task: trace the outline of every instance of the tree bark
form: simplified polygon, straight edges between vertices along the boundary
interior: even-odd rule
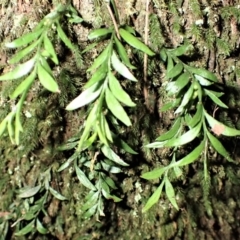
[[[158,203],[147,212],[142,214],[142,208],[160,182],[147,182],[140,178],[142,173],[169,162],[172,153],[168,149],[151,151],[141,148],[147,143],[151,142],[169,127],[174,119],[174,112],[163,113],[159,111],[166,97],[164,90],[165,65],[149,58],[144,68],[143,55],[133,57],[137,63],[141,64],[135,73],[139,80],[136,85],[127,85],[130,94],[139,100],[133,114],[133,126],[124,132],[123,138],[140,154],[136,156],[124,155],[132,165],[114,179],[121,189],[119,194],[124,200],[119,203],[105,200],[105,216],[98,222],[93,219],[84,221],[81,217],[81,207],[87,192],[72,175],[70,169],[57,174],[58,167],[69,157],[69,153],[59,153],[56,149],[76,133],[83,122],[84,110],[77,113],[64,111],[66,104],[79,94],[83,85],[87,80],[86,70],[97,55],[99,50],[93,50],[81,59],[83,64],[76,65],[73,54],[57,40],[54,45],[58,50],[60,65],[54,68],[54,73],[58,79],[69,78],[79,87],[73,91],[60,102],[59,98],[43,91],[37,97],[32,90],[28,96],[24,114],[29,112],[33,115],[23,127],[27,129],[24,134],[25,143],[18,147],[12,146],[7,137],[0,139],[1,158],[0,167],[2,175],[0,179],[0,234],[4,229],[8,232],[6,239],[17,239],[13,234],[18,230],[15,226],[16,219],[10,214],[15,212],[19,201],[16,190],[25,186],[35,186],[37,177],[48,168],[52,169],[52,184],[64,195],[73,196],[68,201],[64,202],[52,198],[48,199],[47,212],[49,216],[41,216],[43,225],[49,229],[48,235],[35,234],[25,239],[110,239],[140,239],[160,239],[164,240],[177,239],[207,239],[226,240],[239,239],[240,231],[238,222],[240,210],[239,194],[239,160],[238,139],[222,139],[225,146],[231,153],[237,164],[230,164],[213,152],[209,165],[210,181],[204,182],[202,162],[198,161],[186,168],[184,174],[174,185],[180,210],[175,210],[163,194]],[[232,0],[213,1],[203,0],[183,0],[169,1],[151,0],[147,6],[145,0],[115,0],[121,25],[127,24],[132,26],[147,44],[158,53],[162,47],[175,48],[185,43],[192,44],[194,48],[181,59],[189,65],[205,68],[215,73],[225,89],[225,103],[229,106],[229,110],[217,110],[216,114],[218,118],[239,128],[239,90],[240,64],[238,60],[239,50],[239,36],[240,2]],[[13,1],[3,0],[0,4],[0,33],[1,37],[0,52],[0,68],[3,74],[13,67],[7,63],[14,51],[5,49],[4,44],[32,30],[36,25],[59,1],[31,1],[27,0]],[[84,20],[86,24],[76,24],[65,27],[72,41],[82,50],[90,44],[87,37],[92,29],[104,26],[108,27],[114,25],[106,5],[103,1],[73,0],[72,3]],[[2,82],[0,83],[1,93],[0,121],[4,118],[11,108],[8,96],[17,85],[12,82]],[[145,22],[148,14],[150,20]],[[211,106],[213,111],[216,106]]]

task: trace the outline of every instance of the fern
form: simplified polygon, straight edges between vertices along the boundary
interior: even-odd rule
[[[161,26],[157,15],[155,14],[151,14],[149,20],[150,18],[150,24],[149,22],[150,30],[150,45],[155,52],[158,52],[164,44],[164,39]]]
[[[203,204],[209,217],[212,217],[212,213],[213,211],[211,202],[209,198],[210,198],[211,179],[210,174],[208,173],[207,172],[207,176],[204,177],[201,182],[201,186],[203,191]]]
[[[205,35],[204,36],[207,46],[209,49],[213,49],[216,41],[216,34],[213,29],[209,29],[205,31]]]
[[[190,36],[193,36],[193,39],[198,42],[201,40],[199,39],[202,39],[203,32],[202,31],[198,25],[194,23],[191,25],[190,31],[188,32],[190,32]]]
[[[216,38],[216,45],[220,53],[225,54],[223,55],[229,56],[231,51],[231,49],[229,45],[229,43],[224,40],[220,38]]]
[[[201,19],[203,18],[201,8],[198,0],[193,0],[189,3],[192,11],[193,12],[196,19],[196,20]]]

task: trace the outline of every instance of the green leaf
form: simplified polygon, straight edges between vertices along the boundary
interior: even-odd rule
[[[169,96],[171,96],[171,95],[179,93],[179,91],[183,89],[190,81],[190,74],[187,72],[186,72],[182,74],[176,79],[176,81],[169,82],[167,85],[166,90],[167,91]]]
[[[96,188],[95,187],[87,177],[83,171],[76,165],[76,160],[74,166],[75,164],[75,167],[76,173],[79,180],[85,187],[91,190],[96,190]]]
[[[176,92],[172,93],[174,94],[178,93],[181,90],[190,82],[190,77],[191,77],[189,73],[190,72],[185,72],[179,76],[176,80],[175,82]],[[167,89],[168,92],[171,89]]]
[[[156,142],[150,143],[144,146],[144,147],[149,148],[160,148],[165,146],[163,145],[165,145],[167,141],[163,141],[165,142]]]
[[[93,195],[97,195],[98,197],[98,192],[94,191],[90,191],[85,198],[85,201],[88,201],[93,198]],[[86,207],[85,211],[87,209]],[[97,198],[96,197],[96,199],[97,199]],[[95,202],[96,204],[96,201]]]
[[[97,117],[98,104],[96,103],[95,103],[86,121],[85,125],[84,130],[81,137],[78,145],[77,152],[81,151],[83,147],[84,143],[86,140],[90,132],[92,126],[95,124]]]
[[[96,71],[85,85],[84,88],[85,89],[89,88],[90,87],[96,83],[102,80],[106,77],[107,72],[107,68],[108,68],[106,64],[103,63]]]
[[[166,51],[163,47],[160,51],[160,54],[159,52],[161,59],[165,62],[167,60],[167,56]]]
[[[170,53],[176,56],[180,56],[185,54],[188,50],[193,48],[194,47],[190,44],[185,44],[172,50],[169,50]]]
[[[173,101],[166,103],[159,109],[161,113],[162,112],[165,112],[176,107],[176,106],[180,104],[181,98],[175,98]]]
[[[191,152],[186,156],[178,161],[175,162],[169,165],[169,168],[173,167],[182,166],[188,165],[193,162],[199,158],[203,151],[205,146],[205,140],[206,142],[205,138],[199,145],[198,147],[197,147]]]
[[[24,45],[26,45],[36,39],[40,36],[44,29],[42,28],[39,29],[34,31],[26,34],[15,40],[13,42],[7,43],[4,45],[8,48],[15,48],[20,47]]]
[[[72,149],[77,145],[78,141],[74,141],[76,142],[69,142],[64,144],[57,147],[57,150],[62,151],[71,150]]]
[[[200,84],[200,85],[205,86],[209,86],[213,84],[213,82],[207,80],[201,76],[200,76],[196,74],[194,74],[194,75],[196,79]]]
[[[168,94],[166,95],[171,96],[179,92],[179,89],[177,85],[176,87],[176,81],[170,81],[172,82],[168,82],[168,84],[166,86],[166,90]]]
[[[61,172],[62,171],[68,167],[69,167],[72,162],[77,158],[77,156],[76,152],[64,163],[63,163],[57,171],[57,172]]]
[[[194,90],[194,85],[193,82],[187,91],[184,95],[184,96],[180,105],[177,109],[176,108],[175,114],[181,113],[184,109],[184,107],[188,104],[192,97]]]
[[[151,56],[154,56],[155,54],[151,49],[142,42],[136,37],[124,29],[122,28],[120,28],[119,31],[120,34],[123,39],[131,46]]]
[[[96,122],[95,126],[100,142],[108,146],[109,146],[108,141],[106,137],[105,132],[103,127],[105,126],[103,126],[102,117],[103,116],[100,112],[100,115],[97,122]]]
[[[198,103],[197,106],[197,110],[195,114],[191,120],[192,121],[187,122],[188,125],[192,128],[198,124],[202,117],[203,111],[203,107],[201,103]]]
[[[38,213],[36,212],[39,210],[33,211],[32,212],[32,208],[30,208],[30,212],[29,210],[26,214],[23,215],[24,220],[30,221],[31,220],[35,218],[36,218],[36,217]]]
[[[110,190],[108,184],[104,181],[102,181],[101,184],[102,192],[103,196],[107,199],[111,199],[115,202],[120,202],[122,199],[110,194]]]
[[[96,29],[92,31],[91,32],[88,36],[88,39],[91,40],[104,36],[113,32],[114,31],[110,28],[99,28],[101,29]]]
[[[133,107],[137,105],[133,102],[132,101],[130,97],[123,89],[121,85],[117,79],[115,77],[112,72],[110,72],[108,73],[109,85],[110,89],[112,93],[116,98],[117,99],[123,103],[127,106],[132,107]]]
[[[14,144],[14,138],[13,140],[14,134],[14,127],[12,122],[13,116],[13,114],[9,115],[11,116],[8,120],[7,125],[8,133],[12,144]]]
[[[101,148],[102,153],[106,156],[104,157],[106,157],[112,161],[120,165],[125,166],[129,166],[129,164],[125,163],[111,148],[105,145]]]
[[[194,81],[194,88],[193,99],[191,100],[195,100],[197,97],[199,101],[202,102],[203,89],[197,81]]]
[[[61,200],[66,200],[68,199],[55,190],[53,188],[49,187],[49,189],[52,195],[58,199]]]
[[[56,9],[55,9],[46,15],[44,18],[45,22],[44,20],[44,25],[48,26],[48,27],[52,26],[53,21],[59,18],[59,14],[64,12],[65,10],[66,12],[66,8],[63,5],[59,4]]]
[[[67,105],[66,110],[74,110],[90,103],[94,101],[100,94],[102,90],[102,83],[98,82],[96,83],[87,89],[83,91],[80,95],[73,100]]]
[[[119,40],[118,40],[116,36],[114,36],[114,40],[117,48],[117,51],[121,59],[125,65],[131,69],[136,69],[136,67],[132,65],[131,64],[127,54],[126,50]]]
[[[74,15],[73,14],[72,18],[69,19],[69,22],[72,23],[80,23],[84,21],[81,17]]]
[[[190,113],[186,113],[184,117],[184,119],[188,126],[188,123],[192,121],[192,117]],[[191,129],[191,126],[190,127]]]
[[[85,49],[81,52],[82,54],[87,52],[91,50],[96,46],[98,45],[98,42],[93,42],[95,43],[89,44],[87,45]]]
[[[48,231],[42,224],[37,217],[37,221],[35,222],[37,222],[36,226],[39,233],[43,234],[47,234]]]
[[[22,50],[17,52],[9,61],[10,64],[15,64],[17,63],[28,54],[32,52],[37,45],[38,45],[40,41],[38,39],[37,41],[33,43],[27,47],[23,49]]]
[[[15,141],[16,145],[19,145],[20,141],[20,132],[23,132],[23,128],[20,120],[20,115],[19,111],[17,111],[15,119]]]
[[[51,57],[50,57],[52,61],[56,64],[59,64],[59,62],[54,48],[50,40],[47,35],[47,33],[44,37],[44,46],[45,50],[49,53]]]
[[[208,95],[212,100],[214,102],[221,107],[226,108],[228,108],[228,106],[222,102],[219,98],[214,95],[216,94],[213,94],[211,90],[204,89],[204,93]]]
[[[0,77],[0,81],[3,80],[12,80],[20,78],[28,74],[32,69],[35,63],[35,57],[22,64],[20,64],[14,69],[12,71],[5,74],[1,76]]]
[[[173,168],[174,172],[176,177],[179,178],[183,173],[183,172],[180,167],[176,166],[174,167]]]
[[[166,78],[168,79],[173,78],[179,75],[183,70],[183,65],[182,63],[178,63],[169,71],[167,71],[167,73]]]
[[[96,204],[99,197],[99,192],[95,192],[91,191],[87,196],[86,199],[86,203],[84,203],[84,204],[81,208],[82,211],[85,211],[90,208]]]
[[[198,125],[191,129],[187,132],[180,136],[181,137],[170,139],[170,140],[165,142],[164,147],[175,147],[183,145],[188,143],[195,139],[199,133],[202,126],[202,122],[201,121]]]
[[[216,151],[230,162],[235,162],[230,156],[230,155],[220,141],[213,135],[208,131],[207,130],[207,135],[211,143],[211,144]]]
[[[105,98],[107,106],[114,116],[121,121],[127,126],[130,126],[131,124],[131,122],[127,114],[123,108],[117,100],[113,95],[107,87],[105,93]]]
[[[48,71],[44,69],[44,67],[40,64],[38,64],[38,77],[40,82],[43,86],[43,87],[52,92],[56,92],[60,93],[59,87],[55,80],[53,78],[48,72]]]
[[[19,231],[14,234],[16,236],[23,236],[31,232],[35,229],[35,219],[33,220],[23,228]]]
[[[21,94],[25,91],[29,89],[36,77],[36,70],[34,70],[25,80],[21,82],[10,96],[11,99],[15,99]]]
[[[107,185],[113,189],[117,189],[117,188],[114,181],[109,177],[107,177],[106,174],[103,178],[103,179],[107,184]]]
[[[70,50],[74,51],[75,49],[74,45],[73,45],[63,30],[60,24],[59,23],[58,21],[57,23],[57,31],[58,35],[60,38],[64,43]]]
[[[99,221],[99,216],[105,216],[104,211],[104,209],[103,198],[100,198],[98,204],[97,212],[96,216],[97,215],[96,217]]]
[[[236,136],[240,135],[240,130],[239,130],[232,128],[229,127],[223,124],[212,117],[207,113],[205,109],[204,110],[204,114],[210,126],[213,130],[214,132],[215,130],[215,128],[221,128],[221,132],[215,134],[221,135],[220,134],[227,136]]]
[[[208,91],[212,91],[210,92],[215,95],[215,96],[219,98],[225,94],[223,92],[219,92],[211,90]]]
[[[148,200],[142,211],[143,213],[150,209],[153,205],[157,203],[161,195],[163,186],[164,185],[164,181],[162,181],[162,183],[160,185],[155,191],[152,195]]]
[[[85,139],[84,143],[82,147],[82,151],[87,149],[91,147],[89,146],[93,146],[92,145],[96,140],[98,135],[97,132],[94,132],[93,135],[86,140]]]
[[[101,164],[104,170],[110,173],[112,173],[116,174],[121,172],[123,171],[119,168],[107,163],[102,161]]]
[[[218,80],[216,76],[216,75],[211,72],[207,70],[202,68],[198,68],[187,66],[186,65],[186,69],[191,72],[191,73],[196,74],[202,77],[210,80],[214,82],[218,82]]]
[[[106,61],[108,57],[110,51],[112,47],[112,44],[109,44],[101,53],[94,61],[90,68],[87,69],[87,71],[91,71],[96,69]]]
[[[16,124],[15,127],[15,136],[14,140],[11,141],[17,145],[19,145],[20,141],[20,132],[23,132],[23,130],[20,131],[20,130],[16,128]]]
[[[132,81],[135,81],[136,83],[137,80],[125,65],[120,61],[115,52],[115,51],[112,52],[111,61],[112,65],[114,69],[118,72],[124,77]]]
[[[16,145],[19,145],[20,139],[20,132],[23,132],[23,129],[22,124],[20,120],[20,113],[18,112],[16,113],[15,122],[15,141]]]
[[[175,107],[175,104],[173,102],[169,102],[167,103],[165,103],[160,109],[159,108],[160,112],[165,112]]]
[[[101,181],[98,182],[100,183],[98,189],[101,190],[99,189],[104,189],[105,191],[105,193],[103,193],[104,197],[107,198],[105,194],[106,193],[110,193],[110,189],[108,185],[107,185],[105,181],[104,183],[104,181],[101,177]]]
[[[101,114],[101,122],[102,128],[107,138],[110,142],[113,142],[112,135],[107,121],[104,114]]]
[[[167,167],[160,167],[162,168],[157,168],[149,172],[147,172],[143,174],[142,174],[141,178],[148,179],[146,180],[151,180],[156,179],[161,177],[163,173],[167,170]]]
[[[166,194],[169,200],[176,209],[179,210],[176,200],[175,196],[175,192],[173,187],[171,183],[168,178],[169,177],[165,177],[165,188]]]
[[[38,193],[38,192],[41,188],[41,185],[38,185],[38,186],[30,188],[29,187],[22,190],[21,191],[21,192],[18,196],[18,197],[23,198],[28,198],[33,196]]]
[[[44,19],[40,20],[36,27],[35,26],[34,31],[42,28],[45,24],[45,19],[43,18]]]
[[[174,63],[172,58],[168,55],[167,62],[167,73],[171,71],[171,70],[174,66]]]
[[[120,146],[127,152],[133,154],[139,154],[131,148],[126,142],[120,139]]]
[[[163,141],[168,140],[174,137],[181,129],[181,117],[178,117],[176,121],[174,123],[170,130],[165,133],[164,133],[157,138],[156,140],[159,141]]]
[[[5,132],[7,125],[7,118],[5,118],[0,124],[0,136]]]
[[[67,8],[71,14],[71,16],[75,16],[73,15],[78,16],[78,12],[77,11],[73,6],[69,5],[68,6]]]
[[[43,58],[44,56],[44,59],[47,59],[51,57],[50,53],[45,49],[43,49],[40,54]]]
[[[87,219],[94,215],[95,213],[96,215],[96,209],[97,211],[98,204],[95,205],[88,209],[88,211],[84,213],[83,217],[86,219]]]
[[[136,33],[136,32],[134,28],[129,26],[130,25],[126,25],[125,27],[124,25],[124,29],[128,32],[134,35],[135,37]]]
[[[117,197],[114,195],[109,195],[111,194],[104,189],[102,189],[103,196],[107,199],[111,199],[115,202],[119,202],[123,200],[122,199]]]
[[[52,71],[51,68],[48,63],[46,59],[44,58],[46,57],[41,56],[40,58],[39,56],[39,61],[44,69],[51,75],[52,75]]]
[[[119,16],[118,9],[116,5],[115,0],[110,0],[112,6],[114,11],[114,17],[116,18],[116,22],[119,23],[120,21]]]

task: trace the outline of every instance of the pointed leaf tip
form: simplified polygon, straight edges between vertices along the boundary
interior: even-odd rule
[[[105,97],[106,102],[107,106],[114,116],[121,121],[127,126],[131,126],[131,122],[129,117],[122,106],[121,105],[109,89],[110,88],[106,88]]]
[[[114,69],[118,72],[124,77],[132,81],[135,81],[136,83],[137,80],[127,67],[120,61],[116,53],[114,52],[116,51],[113,51],[111,59],[112,65]]]
[[[122,38],[131,46],[151,56],[154,56],[155,54],[149,47],[142,42],[136,37],[129,32],[122,28],[120,28],[119,32]]]
[[[77,109],[94,101],[100,94],[102,90],[102,85],[98,84],[100,83],[98,82],[96,83],[82,92],[80,95],[73,100],[67,105],[66,110],[73,110]]]
[[[38,77],[40,82],[43,86],[44,87],[48,90],[55,93],[57,92],[59,93],[60,91],[58,85],[51,75],[47,72],[41,64],[38,64]]]
[[[18,79],[26,75],[31,71],[34,66],[35,62],[35,58],[33,58],[22,64],[20,64],[14,69],[12,71],[5,74],[1,76],[0,77],[0,81],[3,80],[13,80]]]

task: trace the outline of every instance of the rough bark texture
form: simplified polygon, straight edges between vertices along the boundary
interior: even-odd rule
[[[165,72],[163,65],[149,61],[152,67],[144,84],[142,66],[134,72],[140,81],[135,85],[128,85],[129,93],[137,99],[137,107],[132,113],[133,126],[124,132],[124,139],[140,154],[134,157],[126,155],[126,159],[132,166],[126,169],[123,174],[117,175],[116,180],[120,188],[118,195],[124,199],[121,203],[105,202],[105,216],[99,222],[94,219],[84,221],[81,217],[81,208],[87,191],[78,181],[69,169],[59,173],[55,171],[69,157],[69,153],[57,152],[57,147],[75,134],[83,121],[84,111],[70,113],[63,110],[67,103],[78,95],[88,76],[85,71],[98,52],[93,50],[81,59],[78,67],[71,52],[57,40],[55,46],[58,50],[60,64],[54,72],[57,79],[71,79],[77,87],[67,91],[68,95],[63,98],[43,91],[36,96],[34,90],[30,92],[24,114],[30,113],[32,117],[28,118],[24,126],[26,130],[23,134],[24,143],[18,147],[12,146],[7,137],[0,139],[0,172],[0,232],[8,229],[7,239],[57,239],[61,240],[74,239],[116,239],[120,240],[131,239],[160,239],[164,240],[173,239],[207,239],[226,240],[239,239],[240,232],[239,223],[240,203],[239,199],[240,181],[238,140],[222,139],[238,164],[230,164],[213,152],[209,168],[211,178],[209,184],[209,194],[203,179],[203,167],[200,161],[185,169],[185,175],[173,183],[176,191],[180,212],[174,209],[164,195],[156,205],[146,213],[142,213],[142,208],[159,182],[146,182],[139,177],[142,173],[159,165],[168,163],[171,153],[167,150],[143,150],[141,146],[153,140],[170,125],[174,117],[172,112],[164,114],[158,112],[165,97],[161,86],[164,80]],[[149,36],[148,43],[157,53],[162,46],[174,48],[185,42],[193,43],[194,48],[183,60],[195,66],[204,67],[215,73],[221,82],[227,86],[234,86],[234,90],[226,87],[226,102],[231,109],[227,111],[217,111],[218,118],[239,128],[238,110],[240,105],[239,93],[236,87],[239,83],[240,71],[239,60],[239,40],[240,4],[238,0],[209,1],[205,0],[183,0],[169,1],[151,0],[149,7]],[[25,238],[12,236],[16,230],[14,216],[7,221],[7,215],[16,210],[20,201],[15,190],[25,186],[34,186],[37,176],[43,173],[50,165],[52,170],[52,186],[66,196],[70,196],[69,201],[60,201],[50,196],[46,209],[48,216],[40,216],[43,225],[49,229],[49,235],[35,234]],[[14,52],[5,49],[4,44],[32,30],[43,16],[49,12],[59,2],[21,0],[17,1],[0,0],[0,35],[1,39],[0,50],[0,65],[3,72],[7,72],[10,67],[7,62]],[[87,23],[82,25],[65,26],[71,39],[83,49],[89,44],[87,37],[91,29],[103,26],[111,26],[112,22],[105,4],[97,0],[73,0],[72,4]],[[121,24],[131,24],[143,38],[145,26],[146,0],[115,0],[120,16]],[[12,106],[7,97],[16,86],[13,82],[0,82],[1,98],[0,121]],[[36,84],[35,89],[41,88]],[[140,56],[139,64],[142,64]]]

